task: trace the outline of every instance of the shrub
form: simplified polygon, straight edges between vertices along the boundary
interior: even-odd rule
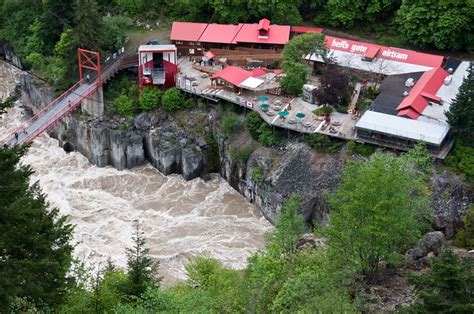
[[[466,215],[464,219],[464,228],[459,229],[457,233],[456,238],[454,242],[454,245],[468,249],[474,249],[474,204],[471,204]]]
[[[264,145],[269,146],[276,146],[281,144],[283,139],[282,138],[279,133],[275,132],[273,132],[271,127],[263,121],[258,131],[259,132],[258,141]]]
[[[306,136],[303,138],[303,142],[305,143],[314,149],[318,151],[323,152],[335,153],[343,144],[343,142],[335,140],[332,140],[328,135],[317,133],[313,133]]]
[[[254,164],[252,169],[251,176],[254,181],[259,182],[263,182],[264,178],[264,174],[262,169],[258,164]]]
[[[469,184],[474,184],[474,148],[466,145],[461,141],[456,141],[454,148],[444,162],[447,165],[454,171],[461,174],[461,175]]]
[[[368,157],[368,156],[372,155],[375,151],[375,146],[374,146],[370,144],[359,144],[353,141],[349,141],[347,144],[348,152],[351,154],[357,154]]]
[[[168,111],[177,111],[185,108],[190,106],[190,102],[181,91],[176,88],[173,87],[164,92],[161,104],[162,108]]]
[[[314,114],[318,116],[322,116],[331,114],[333,112],[333,108],[330,106],[321,106],[313,111]]]
[[[248,114],[247,114],[245,123],[248,131],[251,135],[253,139],[258,140],[259,133],[258,131],[260,127],[264,121],[260,116],[258,112],[254,111],[253,111]]]
[[[239,116],[236,114],[232,112],[227,112],[223,117],[220,125],[223,132],[228,137],[232,135],[239,129],[241,125],[241,121]]]
[[[149,111],[154,109],[157,108],[162,96],[162,91],[156,88],[145,88],[142,92],[139,99],[139,108],[144,111]]]
[[[258,112],[253,111],[247,115],[245,123],[246,123],[246,127],[250,134],[251,134],[252,138],[256,140],[262,144],[268,146],[273,146],[282,144],[283,139],[279,133],[273,132],[271,127],[261,118]]]
[[[132,99],[130,99],[127,95],[123,94],[116,98],[114,102],[115,111],[119,114],[124,117],[132,117],[134,112],[134,108]]]
[[[229,154],[231,159],[242,164],[246,164],[254,148],[250,145],[246,145],[242,147],[236,147],[235,145],[231,145],[229,149]]]

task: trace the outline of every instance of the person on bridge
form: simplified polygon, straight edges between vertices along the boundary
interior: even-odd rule
[[[88,73],[86,76],[86,82],[89,83],[90,81],[90,76]]]
[[[18,142],[19,135],[16,131],[14,135],[16,140]]]

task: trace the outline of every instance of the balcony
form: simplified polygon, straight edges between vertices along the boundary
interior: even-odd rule
[[[150,76],[151,74],[151,83],[154,85],[161,85],[165,83],[166,77],[166,70],[163,68],[143,68],[143,75],[146,76]]]

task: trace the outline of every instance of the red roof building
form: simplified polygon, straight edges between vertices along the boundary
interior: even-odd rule
[[[211,79],[220,79],[225,81],[235,86],[237,86],[249,77],[253,76],[252,75],[252,72],[246,70],[239,67],[233,66],[227,66],[222,70],[212,76]]]
[[[438,102],[442,99],[436,95],[437,92],[443,84],[444,79],[449,75],[443,68],[439,67],[425,72],[415,84],[397,108],[398,116],[404,116],[416,120],[423,112],[428,105],[429,102]]]
[[[202,23],[180,22],[173,22],[172,27],[170,38],[173,41],[180,41],[197,42],[208,25],[207,23]]]
[[[278,25],[269,25],[266,35],[262,35],[259,28],[261,24],[243,24],[242,27],[236,36],[234,41],[237,43],[251,43],[262,44],[285,45],[289,41],[290,37],[290,26]]]
[[[234,44],[236,44],[234,40],[236,35],[239,31],[243,24],[236,25],[216,24],[209,24],[202,33],[197,41],[201,42],[210,43]]]
[[[290,40],[290,26],[271,24],[270,20],[266,19],[262,19],[258,24],[240,24],[236,25],[220,24],[193,23],[187,22],[173,22],[170,39],[175,42],[194,42],[211,43],[228,44],[251,43],[275,45],[284,45]]]

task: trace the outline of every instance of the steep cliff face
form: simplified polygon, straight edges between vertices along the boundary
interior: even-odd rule
[[[221,175],[236,189],[250,201],[255,203],[270,222],[275,223],[281,208],[282,203],[293,193],[297,193],[303,202],[300,212],[308,223],[315,221],[323,224],[327,222],[329,210],[324,194],[333,192],[339,181],[343,163],[344,152],[333,156],[317,154],[306,145],[301,143],[292,143],[283,149],[278,150],[261,147],[254,151],[245,164],[233,161],[228,150],[229,145],[220,140],[221,152]]]
[[[300,211],[308,223],[317,222],[324,225],[328,220],[329,209],[325,195],[334,191],[338,184],[345,159],[350,158],[344,150],[337,154],[329,156],[315,152],[303,143],[291,143],[281,149],[274,149],[263,147],[256,148],[246,160],[234,160],[230,151],[231,141],[221,134],[219,127],[219,113],[213,109],[193,109],[193,111],[173,116],[161,111],[140,114],[133,119],[110,117],[101,120],[78,114],[73,114],[67,117],[50,130],[51,135],[59,140],[59,144],[67,151],[76,150],[88,158],[91,163],[100,167],[110,165],[118,169],[126,169],[149,162],[164,174],[181,174],[187,181],[200,176],[206,177],[208,168],[212,168],[209,161],[215,159],[220,160],[219,173],[234,188],[259,207],[266,218],[273,223],[277,220],[283,202],[293,193],[298,193],[303,205]],[[474,198],[465,185],[454,176],[447,174],[434,174],[432,178],[432,202],[434,211],[433,222],[435,229],[443,231],[449,240],[454,236],[456,228],[460,226],[468,205]],[[27,75],[22,75],[21,80],[22,102],[35,113],[53,99],[53,91]],[[217,142],[217,148],[215,153],[200,136],[204,131]]]
[[[0,57],[11,63],[17,67],[22,68],[23,68],[23,66],[21,62],[17,56],[15,54],[13,50],[10,46],[3,42],[0,42]]]

